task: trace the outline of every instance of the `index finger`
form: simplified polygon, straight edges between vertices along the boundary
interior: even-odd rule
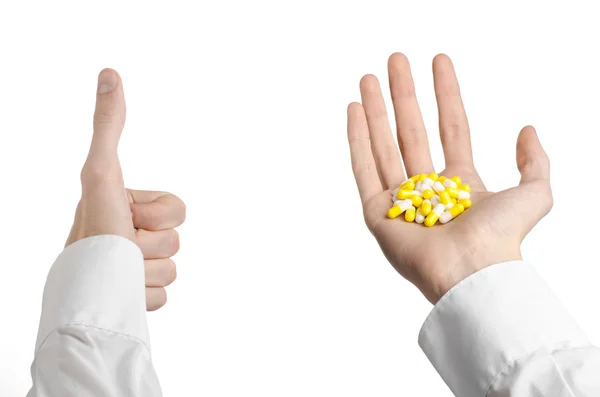
[[[170,229],[179,226],[184,222],[186,214],[186,207],[182,200],[176,196],[170,193],[158,191],[151,191],[127,189],[133,220],[134,228],[154,231]]]

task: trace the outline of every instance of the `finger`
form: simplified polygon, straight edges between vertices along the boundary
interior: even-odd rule
[[[397,131],[397,136],[402,156],[407,173],[410,176],[420,173],[426,173],[434,171],[433,163],[431,157],[427,135],[421,113],[415,93],[415,89],[408,59],[402,53],[395,53],[389,58],[388,65],[389,81],[394,109]]]
[[[136,243],[141,250],[145,259],[154,259],[169,258],[177,253],[180,246],[179,239],[179,235],[176,230],[172,229],[157,231],[148,231],[140,229],[135,232],[136,238]]]
[[[167,257],[162,259],[152,259],[144,261],[145,269],[145,279],[146,287],[166,287],[176,280],[177,275],[175,262]]]
[[[130,196],[130,206],[133,218],[134,228],[156,231],[170,229],[179,226],[184,222],[186,215],[186,207],[182,200],[172,194],[163,192],[146,191],[127,189]]]
[[[352,166],[354,175],[362,202],[365,202],[375,195],[383,190],[378,174],[369,139],[369,132],[366,117],[362,105],[358,103],[351,103],[348,107],[347,113],[348,121],[348,139],[350,147]]]
[[[405,179],[404,172],[397,146],[393,138],[384,101],[379,83],[376,77],[372,75],[366,75],[361,79],[360,86],[363,107],[367,122],[371,147],[377,166],[377,170],[380,176],[380,180],[385,189],[396,188]]]
[[[161,288],[146,288],[146,303],[147,311],[154,311],[159,309],[165,305],[167,301],[167,296],[165,288],[159,287]]]
[[[121,80],[117,72],[111,69],[103,69],[98,76],[98,83],[96,105],[94,116],[94,132],[88,158],[91,161],[96,160],[104,162],[117,160],[117,149],[122,130],[124,126],[126,115],[126,109],[124,95]]]
[[[449,57],[444,54],[438,54],[433,61],[433,69],[434,85],[438,107],[439,129],[446,163],[446,167],[469,167],[473,168],[473,158],[470,134],[468,122],[461,96],[459,86],[453,65]]]
[[[548,157],[541,145],[534,127],[530,126],[525,126],[520,133],[517,142],[517,164],[521,177],[521,184],[530,182],[539,181],[549,182],[550,176],[550,165]]]

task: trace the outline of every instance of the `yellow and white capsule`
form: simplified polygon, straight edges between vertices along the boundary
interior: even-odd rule
[[[446,191],[443,192],[439,194],[440,202],[442,204],[445,206],[451,203],[451,198],[448,192]]]
[[[416,183],[419,179],[420,178],[420,174],[418,174],[413,176],[408,179],[409,180]]]
[[[438,181],[434,183],[433,188],[434,191],[439,194],[440,193],[445,190],[446,190],[445,186],[441,183],[440,183],[438,179]]]
[[[439,177],[437,173],[433,172],[432,172],[428,175],[429,179],[433,180],[433,182],[434,182],[438,181]]]
[[[455,203],[451,202],[445,206],[445,210],[447,211],[448,210],[455,206]]]
[[[419,181],[416,183],[415,190],[421,191],[423,184],[423,183]]]
[[[453,188],[449,187],[445,189],[449,194],[451,198],[460,199],[466,199],[470,198],[470,193],[463,190],[459,190],[458,188]]]
[[[388,215],[387,213],[388,218],[393,219],[399,216],[400,215],[409,208],[412,207],[412,202],[409,198],[404,200],[400,200],[395,202],[393,206],[388,210]]]
[[[460,184],[459,187],[460,190],[463,190],[470,193],[471,192],[471,188],[470,185],[466,184],[462,183],[464,184]]]
[[[415,188],[415,182],[408,180],[407,180],[400,185],[400,190],[414,190]]]
[[[458,203],[462,205],[466,209],[471,207],[472,205],[472,201],[469,199],[461,199],[457,201],[459,202]]]
[[[419,224],[423,224],[425,220],[425,216],[421,211],[421,209],[418,209],[416,213],[415,221]]]
[[[397,199],[399,200],[403,200],[408,199],[413,196],[415,195],[414,190],[399,190],[396,196]]]
[[[415,195],[410,198],[414,207],[418,208],[422,205],[423,201],[424,201],[422,197],[418,195]]]
[[[432,227],[438,220],[443,213],[445,208],[443,204],[439,203],[441,204],[436,205],[432,211],[426,218],[424,222],[425,226],[430,227]]]
[[[425,199],[419,207],[420,210],[424,216],[427,216],[431,211],[433,207],[431,201],[427,199]],[[433,196],[436,197],[438,196]]]
[[[440,197],[438,195],[434,195],[430,200],[432,205],[432,207],[434,207],[438,204],[440,204]]]
[[[442,175],[443,176],[439,176],[438,181],[443,185],[445,181],[445,180],[449,179],[447,177]]]
[[[425,173],[419,175],[419,180],[417,181],[422,182],[426,179],[424,178],[427,178],[427,174],[423,174]]]
[[[415,207],[411,205],[405,212],[405,220],[408,222],[412,222],[415,220],[416,214],[416,209]]]
[[[423,182],[423,183],[420,190],[422,193],[424,198],[426,199],[430,199],[434,194],[434,192],[430,185],[426,184],[428,183]]]
[[[450,179],[446,179],[443,183],[444,186],[446,187],[457,188],[458,186],[456,182],[454,180]]]
[[[463,212],[464,212],[464,208],[462,204],[457,204],[442,214],[440,215],[439,219],[440,223],[444,224],[455,218]]]

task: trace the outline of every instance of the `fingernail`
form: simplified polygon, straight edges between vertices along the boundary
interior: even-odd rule
[[[105,69],[100,72],[98,79],[98,85],[97,94],[104,94],[110,92],[114,90],[117,84],[117,76],[116,72],[110,69]]]

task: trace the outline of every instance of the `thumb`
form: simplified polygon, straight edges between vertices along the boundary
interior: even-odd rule
[[[103,69],[98,76],[97,96],[93,127],[94,131],[90,151],[88,157],[88,161],[98,161],[104,164],[111,162],[118,161],[117,150],[120,137],[124,126],[126,115],[126,108],[121,78],[116,71],[111,69]]]
[[[525,126],[520,133],[517,142],[516,156],[517,166],[521,175],[521,184],[538,181],[544,181],[549,183],[550,175],[550,166],[549,159],[542,147],[534,127],[530,126]]]

